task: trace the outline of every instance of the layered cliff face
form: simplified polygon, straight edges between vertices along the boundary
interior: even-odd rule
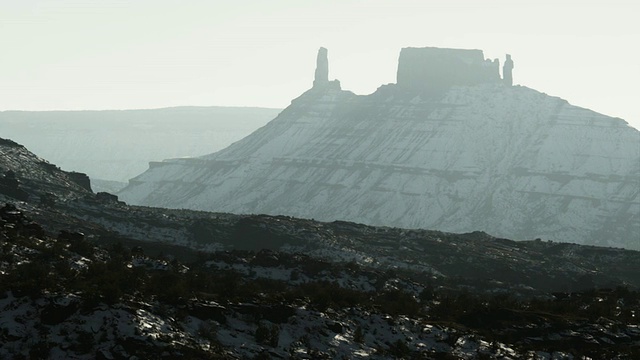
[[[397,84],[383,86],[369,96],[359,96],[335,86],[315,86],[298,98],[273,121],[242,140],[216,153],[196,159],[178,159],[152,163],[148,171],[133,179],[120,197],[135,204],[243,213],[282,214],[328,221],[338,219],[380,225],[462,232],[482,230],[494,235],[518,239],[538,238],[640,249],[640,132],[628,126],[626,122],[571,105],[564,100],[521,86],[507,86],[500,81],[497,62],[475,60],[476,52],[461,51],[459,66],[466,66],[467,73],[448,83],[432,78],[431,58],[439,59],[431,47],[422,54],[401,55]]]

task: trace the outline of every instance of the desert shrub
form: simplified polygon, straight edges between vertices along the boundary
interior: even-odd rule
[[[400,338],[390,345],[388,351],[390,355],[396,358],[408,358],[412,351],[406,343],[406,342],[401,340]]]
[[[415,316],[419,313],[420,305],[412,295],[401,290],[393,290],[389,291],[386,291],[379,295],[375,300],[375,304],[378,305],[383,312],[392,315],[401,315]]]
[[[280,328],[276,325],[269,325],[261,323],[258,326],[256,330],[255,335],[256,342],[273,347],[277,347],[279,342],[280,332]]]
[[[354,342],[361,344],[364,342],[364,334],[363,330],[361,326],[358,326],[355,331],[354,334]]]

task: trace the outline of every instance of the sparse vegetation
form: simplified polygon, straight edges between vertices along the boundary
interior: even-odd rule
[[[48,304],[30,311],[40,317],[37,334],[28,352],[14,351],[14,357],[45,357],[58,345],[50,341],[50,331],[83,314],[110,309],[100,322],[99,331],[67,326],[58,330],[75,354],[94,354],[98,345],[113,338],[113,325],[120,322],[115,315],[161,317],[172,330],[154,335],[154,345],[145,344],[142,339],[150,339],[149,327],[137,326],[132,336],[117,341],[128,355],[167,352],[183,358],[229,357],[228,348],[220,342],[221,328],[228,326],[229,316],[252,325],[252,340],[264,349],[253,353],[256,358],[269,357],[269,351],[303,352],[309,356],[334,358],[338,354],[317,348],[319,337],[329,339],[340,333],[362,348],[383,357],[408,358],[414,357],[447,358],[447,353],[419,350],[411,336],[401,335],[414,325],[413,335],[426,324],[438,330],[435,339],[449,349],[458,348],[465,337],[478,344],[483,340],[487,344],[477,358],[493,358],[505,343],[517,352],[536,351],[548,352],[557,351],[595,358],[619,355],[621,359],[638,357],[638,349],[627,338],[640,338],[637,332],[640,295],[635,288],[620,286],[572,292],[539,293],[495,292],[492,281],[455,277],[440,277],[405,269],[382,270],[362,265],[354,261],[333,262],[302,254],[267,250],[234,250],[200,254],[189,264],[162,256],[151,256],[142,248],[131,248],[118,240],[100,248],[79,233],[63,233],[55,239],[44,235],[38,226],[18,212],[12,211],[0,233],[0,291],[4,300],[13,297],[30,304]],[[328,320],[309,327],[299,341],[288,343],[281,340],[282,326],[296,326],[300,310]],[[73,299],[67,306],[53,305],[51,298],[65,294]],[[10,329],[1,328],[0,340],[9,341],[12,337]],[[195,345],[199,341],[208,344],[206,349]],[[601,339],[597,345],[590,343],[595,338]],[[338,223],[345,231],[355,231]],[[575,283],[591,281],[580,278]]]
[[[411,293],[396,287],[406,281],[414,281],[397,272],[373,272],[354,263],[343,265],[320,261],[310,262],[307,257],[294,254],[269,252],[269,257],[278,257],[278,262],[264,261],[265,253],[246,251],[225,252],[203,256],[187,268],[179,262],[152,258],[130,250],[121,244],[115,244],[105,249],[96,248],[85,239],[69,241],[51,239],[49,245],[30,237],[11,236],[3,241],[2,249],[10,249],[9,244],[31,249],[19,259],[3,250],[3,261],[13,269],[3,276],[3,293],[10,291],[17,295],[37,299],[51,292],[78,294],[81,305],[77,311],[90,311],[101,304],[112,306],[123,302],[131,304],[156,299],[156,314],[184,317],[196,313],[203,317],[202,311],[192,313],[194,302],[213,301],[228,304],[250,301],[257,306],[251,313],[256,324],[255,343],[277,349],[280,343],[280,328],[275,322],[287,320],[289,310],[279,315],[273,306],[281,303],[309,307],[321,312],[332,312],[352,309],[385,315],[387,326],[395,327],[397,319],[406,317],[438,324],[476,335],[492,344],[509,343],[516,348],[544,351],[563,349],[574,354],[595,357],[614,352],[636,357],[638,350],[629,344],[615,343],[615,349],[605,345],[576,347],[577,339],[539,342],[524,341],[531,338],[544,338],[547,333],[595,331],[597,325],[613,333],[624,331],[631,325],[638,325],[637,312],[640,307],[640,293],[626,287],[569,293],[557,293],[550,297],[516,298],[507,294],[483,295],[457,289],[445,279],[429,279],[421,289]],[[209,266],[211,261],[223,261],[229,264],[247,264],[258,269],[284,266],[298,273],[296,283],[291,283],[289,278],[278,280],[261,277],[255,270],[247,274],[231,269],[225,270]],[[403,358],[417,356],[416,350],[406,340],[396,339],[378,351],[388,357]],[[217,338],[216,323],[205,319],[198,326],[195,335],[212,343],[214,351],[223,352]],[[378,290],[358,290],[341,285],[334,280],[345,274],[366,277]],[[92,333],[78,332],[73,350],[78,354],[90,354],[98,340]],[[55,344],[42,340],[30,349],[29,357],[46,357]],[[366,345],[365,328],[361,325],[354,325],[352,334],[354,343]],[[72,260],[80,256],[89,263],[83,267],[74,266]],[[72,307],[70,314],[46,321],[61,322],[75,311]],[[343,332],[343,325],[332,326],[330,331]],[[371,336],[378,338],[379,332],[374,328]],[[450,346],[455,346],[455,337],[450,337]],[[264,351],[255,356],[267,356]],[[390,282],[395,285],[384,290]],[[492,358],[484,352],[483,357]],[[136,330],[141,337],[143,332]]]

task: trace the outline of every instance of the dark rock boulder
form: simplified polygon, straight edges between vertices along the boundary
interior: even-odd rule
[[[102,203],[113,204],[117,204],[121,203],[119,200],[118,196],[105,192],[98,192],[95,197],[96,200]]]
[[[90,178],[85,173],[75,172],[68,172],[67,174],[72,181],[79,185],[83,188],[91,192],[92,191],[91,187]]]
[[[214,304],[202,302],[196,302],[190,306],[189,313],[193,316],[198,318],[204,320],[212,319],[220,323],[224,323],[226,320],[227,309],[224,307],[217,304]]]
[[[286,323],[290,317],[295,315],[296,310],[291,306],[284,304],[266,306],[257,304],[246,303],[244,304],[238,304],[233,307],[235,311],[241,314],[251,316],[255,321],[266,320],[276,324]]]

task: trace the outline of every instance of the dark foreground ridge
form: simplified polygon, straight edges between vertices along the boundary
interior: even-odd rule
[[[365,263],[336,261],[295,251],[237,250],[199,253],[196,260],[185,263],[168,254],[152,257],[141,246],[129,247],[117,240],[100,247],[87,240],[83,234],[61,231],[56,238],[47,236],[41,227],[10,204],[0,209],[0,327],[0,358],[78,358],[83,359],[174,358],[259,358],[330,359],[367,357],[372,358],[477,359],[508,358],[581,358],[633,359],[640,355],[637,311],[640,307],[640,293],[635,289],[625,286],[570,292],[546,293],[502,284],[500,291],[487,279],[482,287],[473,278],[441,276],[407,267],[382,268]],[[260,237],[260,230],[250,227],[241,237]],[[343,231],[354,232],[353,224],[339,224]]]

